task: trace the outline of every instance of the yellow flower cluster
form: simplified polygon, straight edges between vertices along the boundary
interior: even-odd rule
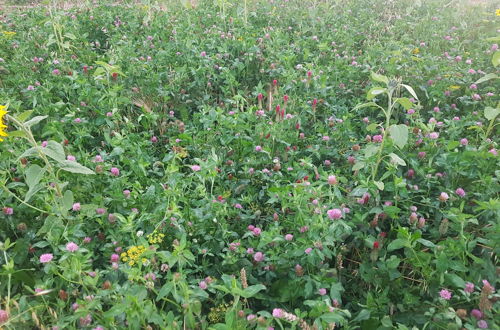
[[[218,306],[210,308],[210,313],[209,311],[208,318],[209,322],[213,324],[218,323],[224,320],[226,311],[230,308],[230,304],[224,303],[223,304],[219,304]]]
[[[4,130],[8,127],[4,124],[3,118],[7,113],[7,111],[5,111],[6,107],[7,106],[1,105],[0,106],[0,141],[3,141],[2,136],[5,137],[7,136],[6,130]]]
[[[457,90],[461,88],[461,87],[457,85],[453,85],[448,87],[453,90]]]
[[[414,50],[413,48],[412,54],[419,54],[420,52],[419,48],[415,48]]]
[[[132,266],[139,263],[139,260],[141,256],[146,250],[146,248],[142,245],[138,245],[140,246],[133,246],[128,249],[126,253],[125,252],[121,253],[121,260],[124,262],[128,262],[129,265]],[[148,262],[146,258],[142,258],[141,260],[143,264]]]
[[[149,244],[160,244],[162,243],[165,236],[163,233],[160,233],[155,230],[155,231],[147,236]]]

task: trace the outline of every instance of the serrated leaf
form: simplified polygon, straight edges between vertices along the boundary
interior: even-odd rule
[[[387,85],[389,83],[389,79],[385,76],[374,72],[372,70],[371,75],[371,79],[380,82],[385,83]]]
[[[71,161],[65,160],[61,162],[59,162],[59,167],[63,170],[73,173],[82,174],[96,174],[92,170],[80,164],[75,161]]]
[[[389,132],[392,139],[396,145],[397,146],[401,149],[407,144],[408,138],[408,126],[404,125],[405,124],[401,124],[399,125],[393,125],[389,128]]]
[[[386,88],[378,87],[372,87],[367,93],[367,99],[370,100],[371,100],[377,96],[382,94],[386,92],[387,90]]]

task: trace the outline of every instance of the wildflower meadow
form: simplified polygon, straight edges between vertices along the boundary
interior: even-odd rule
[[[0,329],[262,329],[376,329],[499,329],[500,173],[499,143],[500,111],[500,3],[486,0],[193,0],[92,1],[68,2],[49,0],[33,4],[13,0],[0,5]]]

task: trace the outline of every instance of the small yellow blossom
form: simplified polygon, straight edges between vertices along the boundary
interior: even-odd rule
[[[155,231],[147,236],[149,244],[160,244],[162,243],[165,236],[163,233],[160,233],[155,230]]]
[[[12,36],[16,35],[16,32],[12,31],[4,31],[2,32],[5,37],[9,38],[10,37],[14,37]]]
[[[128,262],[129,265],[132,266],[138,263],[138,262],[142,255],[146,250],[146,248],[142,245],[138,245],[140,246],[133,246],[129,248],[126,252],[121,253],[120,257],[123,262]],[[146,258],[142,258],[143,261]]]
[[[4,124],[4,120],[3,117],[7,114],[6,107],[7,106],[1,105],[0,106],[0,142],[3,141],[2,136],[4,137],[8,136],[6,132],[6,130],[7,126]]]
[[[414,50],[413,48],[412,54],[416,54],[415,55],[420,53],[420,52],[419,48],[415,48]]]

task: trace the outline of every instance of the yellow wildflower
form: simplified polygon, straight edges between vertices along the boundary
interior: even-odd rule
[[[125,252],[121,253],[121,258],[123,262],[128,262],[129,265],[132,266],[138,263],[142,255],[146,250],[146,248],[142,245],[138,245],[140,246],[133,246],[128,249],[126,253]]]
[[[412,54],[419,54],[420,52],[419,48],[415,48],[414,50],[413,48]]]
[[[15,33],[17,32],[9,31],[4,31],[2,32],[5,37],[11,37],[17,34]]]
[[[7,106],[1,105],[0,106],[0,141],[3,141],[2,136],[4,137],[8,136],[6,132],[6,130],[7,126],[4,124],[4,120],[3,117],[7,114],[6,107]]]
[[[453,90],[457,90],[461,88],[460,86],[456,85],[453,85],[449,86],[449,89]]]
[[[147,236],[149,244],[160,244],[162,243],[165,236],[163,233],[160,233],[155,230],[155,231]]]
[[[496,12],[496,16],[500,16],[500,9],[497,9]]]

